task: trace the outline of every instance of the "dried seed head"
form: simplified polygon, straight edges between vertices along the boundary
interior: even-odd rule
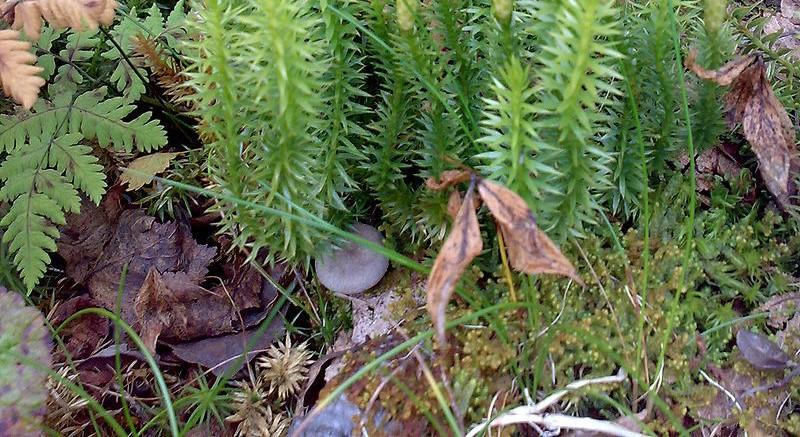
[[[229,423],[237,423],[235,437],[248,437],[281,436],[287,430],[290,422],[288,418],[279,413],[275,414],[265,402],[266,394],[259,383],[252,384],[246,381],[233,381],[231,395],[235,413],[224,420]]]
[[[288,332],[284,343],[279,343],[270,347],[265,357],[260,357],[257,363],[260,372],[260,376],[264,385],[269,384],[268,393],[275,392],[280,400],[285,400],[288,396],[296,393],[307,377],[309,367],[312,362],[311,353],[307,350],[305,342],[298,346],[292,346]]]

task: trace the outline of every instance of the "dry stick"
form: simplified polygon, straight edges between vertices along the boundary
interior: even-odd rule
[[[643,437],[644,435],[607,421],[556,414],[541,414],[568,394],[585,386],[596,384],[620,383],[628,377],[623,367],[616,375],[575,381],[569,384],[565,388],[555,392],[538,403],[531,406],[522,406],[514,408],[492,420],[485,420],[472,428],[466,437],[474,437],[487,428],[501,426],[524,423],[535,423],[551,429],[562,428],[586,430],[603,432],[610,435],[626,437]]]

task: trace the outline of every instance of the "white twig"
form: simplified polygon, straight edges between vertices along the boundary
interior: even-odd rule
[[[710,384],[718,389],[724,393],[730,400],[734,402],[737,408],[741,411],[743,411],[743,407],[738,400],[735,395],[714,380],[705,372],[702,370],[698,371]]]
[[[529,424],[537,424],[549,429],[569,429],[600,432],[611,436],[628,437],[647,437],[643,434],[632,431],[620,425],[610,422],[591,418],[577,417],[560,414],[512,414],[510,412],[497,417],[491,424],[492,427],[526,423]],[[466,437],[473,437],[480,433],[488,425],[482,424],[470,430]]]
[[[588,418],[583,418],[557,414],[541,414],[569,393],[589,385],[617,383],[624,381],[627,377],[625,370],[620,369],[617,375],[574,381],[562,389],[557,391],[536,404],[516,407],[500,415],[492,420],[488,419],[474,426],[466,436],[473,437],[488,427],[496,427],[522,423],[537,424],[547,428],[565,428],[603,432],[610,435],[628,437],[634,436],[638,437],[642,435],[610,422]]]

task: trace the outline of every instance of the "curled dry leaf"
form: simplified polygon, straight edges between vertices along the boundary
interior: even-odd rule
[[[473,201],[474,189],[470,187],[461,206],[452,229],[435,261],[426,285],[427,295],[427,307],[430,314],[440,342],[445,344],[445,311],[451,295],[459,279],[466,268],[470,263],[482,250],[482,244],[476,212]]]
[[[447,212],[451,219],[455,221],[462,204],[462,200],[461,193],[457,190],[453,190],[449,196],[447,206]]]
[[[171,162],[178,154],[176,153],[154,153],[136,159],[129,164],[128,168],[124,169],[120,177],[121,182],[128,184],[127,191],[133,191],[138,189],[149,183],[153,180],[153,176],[163,172],[168,168]]]
[[[441,173],[440,177],[438,179],[431,177],[426,180],[426,187],[431,190],[436,191],[441,191],[459,183],[469,181],[471,177],[471,173],[466,170],[449,170]]]
[[[482,199],[500,225],[507,248],[510,263],[516,270],[530,274],[537,274],[546,273],[567,276],[582,284],[581,280],[574,267],[549,238],[537,228],[533,214],[523,199],[515,193],[502,185],[488,180],[483,179],[478,182],[478,189]]]
[[[740,58],[729,63],[717,70],[706,70],[695,64],[696,52],[692,51],[686,60],[686,67],[699,77],[723,85],[732,86],[725,98],[728,124],[733,125],[742,122],[744,135],[750,144],[759,161],[761,174],[769,190],[776,198],[779,204],[785,209],[790,203],[790,196],[797,192],[790,174],[791,169],[797,165],[797,153],[795,147],[795,131],[787,113],[776,97],[767,79],[765,64],[759,55],[752,55]]]
[[[43,18],[55,28],[70,28],[80,31],[95,29],[100,25],[107,25],[112,24],[118,4],[115,0],[30,0],[24,1],[10,0],[0,5],[0,11],[4,17],[13,18],[12,29],[21,30],[31,39],[35,40],[39,38]]]
[[[31,43],[21,40],[19,32],[12,30],[0,30],[0,82],[5,93],[27,109],[31,108],[37,99],[39,90],[46,81],[38,75],[44,70],[34,65],[37,56],[30,52]]]

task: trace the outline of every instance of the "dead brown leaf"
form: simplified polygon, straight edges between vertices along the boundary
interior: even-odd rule
[[[435,261],[426,285],[427,295],[427,307],[430,314],[440,342],[445,344],[445,313],[447,305],[458,281],[465,269],[482,250],[482,242],[476,212],[473,201],[474,187],[470,187],[467,192],[451,231]]]
[[[237,358],[242,355],[248,342],[255,337],[256,330],[243,332],[216,337],[206,338],[194,341],[175,344],[171,345],[172,350],[181,360],[191,363],[199,364],[210,369],[215,375],[220,376],[234,364]],[[279,315],[273,319],[271,323],[250,348],[246,358],[248,362],[259,352],[267,349],[276,337],[280,337],[284,330],[283,318]],[[244,366],[245,362],[243,359],[234,370],[233,375]]]
[[[109,319],[93,314],[86,314],[68,324],[59,333],[66,349],[72,359],[82,359],[94,352],[107,335],[109,327]],[[59,304],[48,318],[54,326],[58,326],[79,310],[99,306],[90,296],[80,295],[67,300]],[[55,360],[59,361],[64,358],[62,349],[57,347]]]
[[[750,144],[759,161],[761,174],[769,190],[784,209],[790,205],[790,196],[797,191],[789,171],[798,160],[795,145],[795,131],[786,111],[777,99],[767,78],[765,65],[760,55],[751,55],[734,60],[717,70],[709,71],[695,64],[696,52],[692,51],[686,62],[686,66],[699,77],[710,80],[721,85],[732,85],[725,98],[728,123],[732,126],[738,123],[742,123],[744,135]]]
[[[71,221],[59,243],[59,253],[65,259],[65,271],[75,281],[86,286],[99,305],[113,311],[116,307],[123,268],[127,266],[127,273],[122,289],[120,314],[124,320],[138,329],[151,349],[159,338],[182,341],[221,335],[240,330],[243,324],[249,326],[262,320],[269,304],[277,294],[275,289],[249,266],[224,265],[223,282],[205,286],[209,264],[216,254],[216,248],[198,244],[193,238],[187,225],[172,222],[160,223],[140,210],[117,211],[115,202],[92,208],[89,202],[85,202],[82,214]]]
[[[471,176],[471,172],[464,170],[449,170],[441,173],[440,177],[438,179],[431,177],[426,180],[426,187],[431,190],[436,191],[440,191],[462,182],[470,181]]]
[[[456,218],[461,207],[462,202],[461,193],[457,190],[453,190],[448,199],[447,207],[447,211],[452,220],[455,221]]]
[[[534,217],[526,202],[517,194],[500,184],[482,178],[478,184],[478,189],[482,199],[500,225],[507,248],[509,259],[512,265],[516,270],[530,274],[537,274],[546,273],[567,276],[582,284],[581,280],[574,267],[547,236],[539,230]]]

